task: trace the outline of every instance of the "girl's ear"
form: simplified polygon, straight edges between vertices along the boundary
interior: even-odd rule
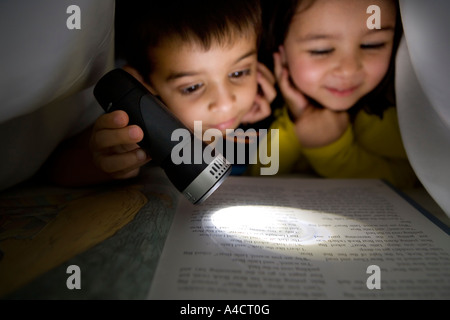
[[[144,81],[144,80],[141,74],[134,68],[128,65],[126,65],[123,67],[123,71],[124,70],[130,74],[135,78],[143,85],[154,95],[158,95],[157,92],[151,85]]]

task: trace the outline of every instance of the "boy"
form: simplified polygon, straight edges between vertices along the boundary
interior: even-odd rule
[[[258,122],[270,115],[270,102],[275,98],[274,79],[269,70],[257,61],[257,55],[261,23],[261,12],[258,0],[247,1],[235,0],[223,2],[201,1],[178,1],[174,0],[155,3],[140,3],[125,9],[126,25],[118,34],[119,41],[123,35],[124,57],[128,64],[124,69],[133,75],[153,94],[159,97],[176,116],[190,129],[194,129],[194,121],[202,121],[202,131],[213,127],[225,134],[226,129],[235,129],[241,124]],[[137,144],[143,137],[143,131],[137,126],[128,126],[128,115],[121,110],[101,116],[96,122],[91,139],[91,148],[95,164],[112,178],[121,179],[137,176],[140,167],[152,159]]]

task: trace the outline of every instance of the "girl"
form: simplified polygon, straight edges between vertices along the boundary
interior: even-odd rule
[[[416,180],[414,172],[410,166],[402,144],[392,92],[393,64],[396,48],[401,35],[401,27],[397,3],[392,0],[298,0],[280,2],[274,13],[270,28],[272,47],[278,49],[274,54],[274,70],[280,90],[284,98],[285,107],[279,110],[272,127],[278,129],[279,139],[280,168],[279,173],[295,172],[310,167],[320,176],[332,178],[374,178],[386,180],[398,187],[412,186]],[[376,5],[380,10],[380,29],[369,29],[367,20],[372,16],[366,12],[370,5]],[[250,169],[252,174],[259,172],[256,166]],[[262,148],[271,144],[262,142]]]

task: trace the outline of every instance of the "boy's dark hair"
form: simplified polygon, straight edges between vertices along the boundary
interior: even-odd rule
[[[397,14],[396,21],[396,27],[394,37],[394,45],[389,68],[385,76],[378,86],[365,96],[360,99],[353,107],[347,110],[352,118],[362,109],[368,113],[377,115],[381,118],[385,110],[390,107],[395,105],[395,92],[394,88],[395,66],[395,60],[396,54],[403,32],[398,0],[394,0]],[[283,43],[288,31],[290,23],[300,4],[304,5],[304,10],[307,10],[314,2],[314,0],[284,0],[269,4],[269,0],[263,0],[263,15],[267,20],[265,33],[268,35],[261,47],[261,51],[264,51],[267,56],[273,52],[278,51],[278,47]],[[318,107],[322,107],[316,101],[310,101]],[[263,61],[269,66],[273,68],[273,64]],[[260,56],[264,56],[263,52]]]
[[[201,0],[173,0],[151,1],[122,1],[118,0],[116,4],[116,39],[117,53],[139,72],[146,82],[152,70],[152,63],[149,59],[149,49],[158,45],[165,39],[176,37],[183,41],[194,41],[207,50],[215,42],[226,45],[234,33],[251,35],[254,29],[259,44],[262,26],[259,0],[229,0],[223,1]]]

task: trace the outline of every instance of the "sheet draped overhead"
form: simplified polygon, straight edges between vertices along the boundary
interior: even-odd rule
[[[404,36],[397,56],[396,75],[396,90],[400,127],[406,150],[412,165],[421,182],[430,194],[450,218],[450,68],[450,43],[448,39],[450,4],[449,0],[435,0],[431,2],[420,0],[400,0],[400,6],[404,30]]]

